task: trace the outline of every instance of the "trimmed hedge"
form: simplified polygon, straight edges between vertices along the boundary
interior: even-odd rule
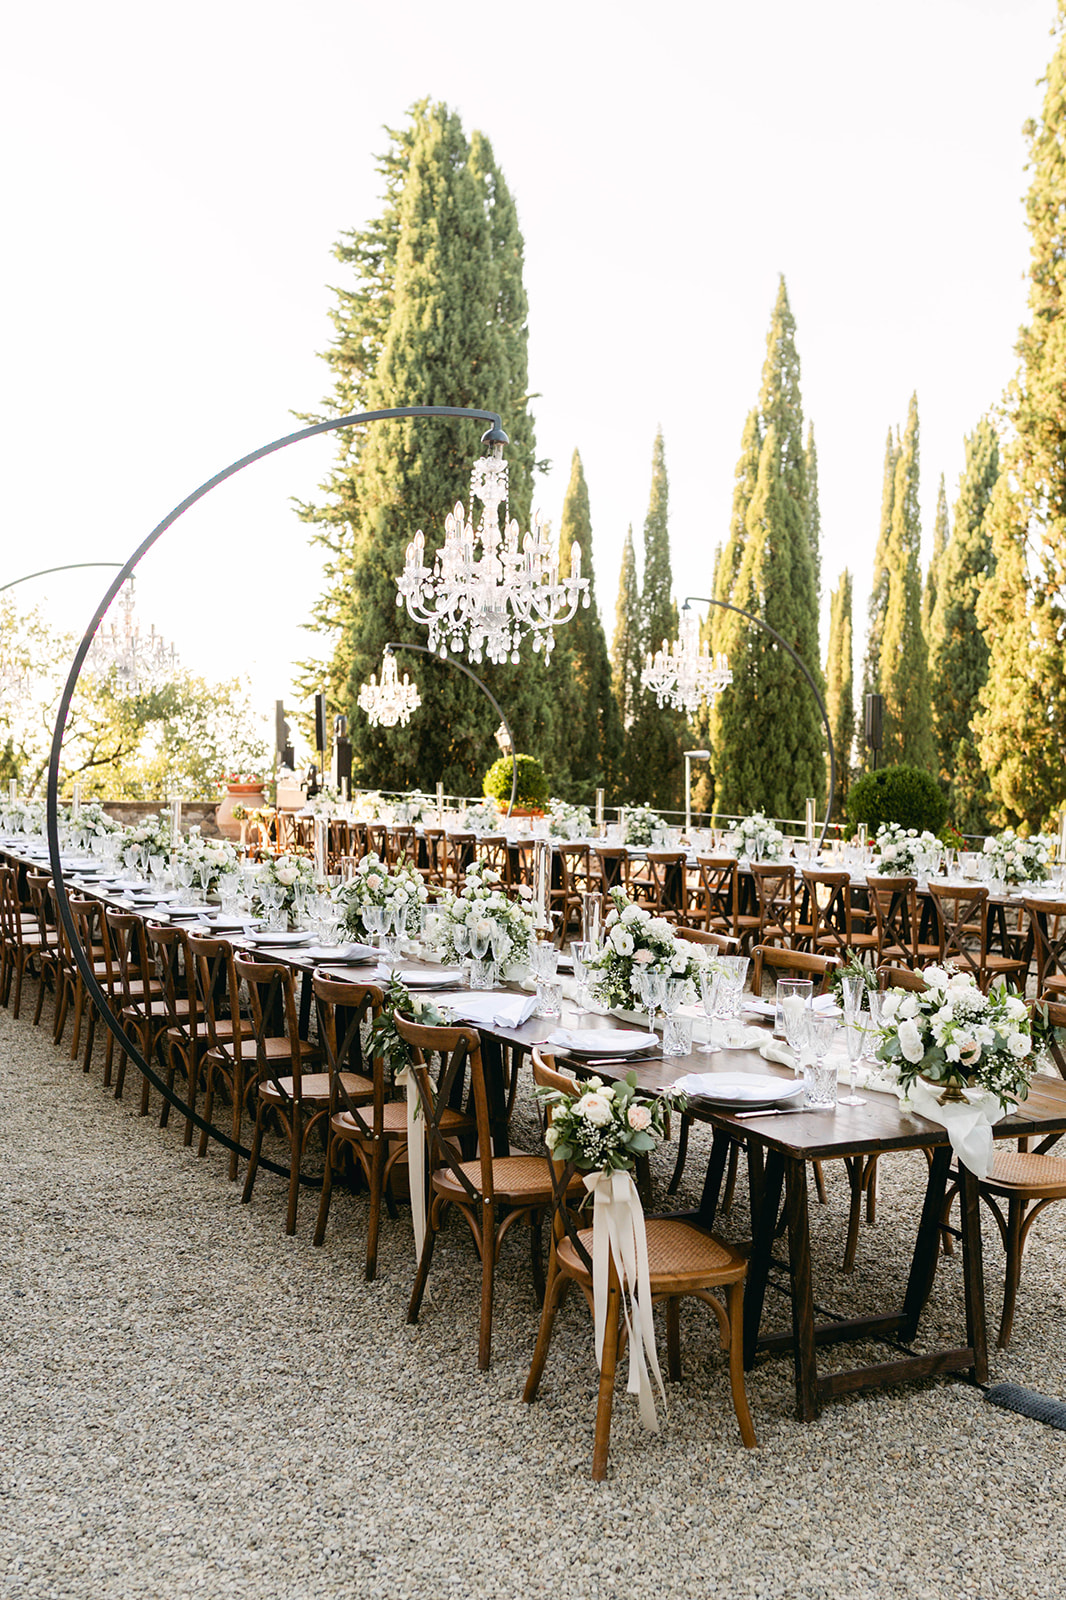
[[[549,784],[540,762],[532,756],[520,754],[516,757],[518,772],[516,804],[526,809],[542,807],[548,802],[550,792]],[[512,757],[503,755],[488,770],[483,781],[483,793],[506,806],[511,797],[512,777]]]
[[[882,823],[890,823],[938,834],[947,820],[948,804],[936,778],[929,771],[906,765],[894,765],[866,773],[849,787],[846,805],[849,838],[853,835],[858,825],[866,823],[871,840]]]

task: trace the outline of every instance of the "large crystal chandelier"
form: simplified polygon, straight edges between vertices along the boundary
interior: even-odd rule
[[[581,552],[577,542],[571,546],[571,575],[560,579],[558,555],[552,547],[547,527],[536,516],[533,530],[520,539],[518,523],[510,519],[500,531],[499,507],[507,501],[507,464],[502,458],[502,445],[494,444],[493,453],[473,463],[469,518],[460,501],[445,521],[445,542],[428,567],[424,560],[425,535],[419,530],[407,548],[405,568],[398,581],[397,605],[406,604],[409,616],[429,629],[429,647],[444,656],[465,646],[470,662],[519,662],[519,645],[526,632],[533,633],[533,648],[549,659],[554,641],[553,628],[572,619],[579,602],[589,606],[589,579],[581,577]],[[479,527],[474,526],[474,500],[484,504]],[[474,552],[480,540],[480,560]]]
[[[421,705],[421,698],[416,685],[411,683],[407,673],[399,680],[395,656],[391,650],[386,650],[383,658],[380,682],[375,681],[375,674],[360,688],[357,704],[365,711],[372,726],[394,727],[398,724],[405,726],[409,723],[412,712]]]
[[[642,686],[654,693],[659,707],[668,704],[691,715],[706,701],[713,705],[718,696],[733,680],[725,654],[714,656],[700,646],[698,614],[686,606],[681,613],[678,639],[670,646],[665,639],[660,650],[648,655],[641,677]]]
[[[136,606],[133,577],[123,585],[119,599],[121,619],[107,627],[102,624],[95,637],[86,658],[85,669],[101,678],[113,672],[120,692],[132,694],[158,687],[175,676],[180,663],[175,645],[168,646],[153,624],[145,637],[135,616]]]

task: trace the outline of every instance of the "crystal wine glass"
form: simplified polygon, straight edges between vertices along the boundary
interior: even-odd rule
[[[804,999],[794,995],[784,999],[782,1005],[784,1026],[787,1043],[796,1056],[794,1071],[798,1075],[801,1069],[800,1064],[803,1051],[807,1048],[810,1040],[810,1028],[812,1013],[808,1003]]]
[[[649,967],[633,968],[631,982],[648,1013],[649,1023],[648,1032],[654,1034],[654,1021],[656,1013],[662,1004],[665,997],[666,983],[666,975]]]
[[[716,1053],[719,1047],[714,1043],[714,1018],[723,974],[719,965],[705,965],[700,971],[699,980],[702,1005],[709,1025],[709,1035],[708,1042],[697,1047],[699,1053]]]
[[[870,990],[867,996],[867,1002],[869,1009],[869,1021],[864,1033],[866,1044],[864,1052],[866,1059],[873,1061],[877,1059],[876,1052],[879,1042],[879,1036],[882,1020],[882,1008],[884,996],[880,991]]]
[[[572,941],[570,948],[574,974],[577,987],[574,1005],[578,1014],[586,1014],[589,1009],[588,978],[589,974],[588,959],[595,953],[594,948],[589,941]]]
[[[863,1055],[865,1047],[865,1031],[858,1016],[845,1017],[845,1036],[849,1065],[849,1095],[838,1098],[840,1104],[855,1106],[865,1104],[864,1100],[855,1093],[855,1080],[856,1068]]]
[[[844,973],[841,977],[841,983],[844,1015],[846,1020],[854,1020],[861,1008],[862,998],[865,988],[865,981],[863,976],[853,973]]]

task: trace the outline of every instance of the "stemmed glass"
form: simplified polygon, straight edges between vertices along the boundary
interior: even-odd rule
[[[634,967],[631,976],[631,985],[648,1013],[648,1032],[654,1033],[654,1021],[656,1013],[665,998],[666,986],[666,975],[649,967],[640,968]]]
[[[784,1027],[787,1043],[796,1056],[793,1070],[797,1076],[800,1074],[802,1053],[809,1046],[810,1038],[812,1012],[808,1002],[796,994],[784,999],[782,1005]]]
[[[664,1053],[668,1055],[687,1053],[691,1046],[691,1032],[688,1033],[688,1041],[683,1052],[680,1047],[680,1042],[675,1033],[674,1019],[684,1001],[688,983],[687,978],[667,975],[664,980],[664,992],[661,1004],[664,1015]]]
[[[724,1021],[736,1017],[739,1011],[740,998],[746,978],[750,958],[744,956],[724,955],[719,958],[723,973],[719,991],[719,1015]]]
[[[473,958],[471,972],[470,987],[476,989],[490,989],[493,984],[493,963],[487,959],[491,945],[490,933],[479,933],[476,929],[470,931],[470,953]]]
[[[862,1059],[865,1049],[865,1030],[858,1015],[849,1016],[845,1015],[845,1036],[849,1065],[849,1092],[847,1096],[839,1097],[839,1104],[855,1106],[865,1104],[864,1099],[856,1095],[855,1075],[858,1062]]]
[[[452,944],[461,967],[465,965],[466,960],[470,953],[471,941],[470,929],[464,924],[458,923],[452,925],[451,934]]]
[[[383,907],[382,930],[384,947],[391,962],[395,963],[400,959],[404,917],[403,906],[397,903]]]
[[[878,1037],[882,1021],[882,1008],[884,996],[880,991],[870,990],[867,995],[867,1002],[869,1010],[869,1022],[864,1031],[866,1046],[864,1052],[866,1059],[873,1061],[877,1060],[876,1051],[879,1042]]]
[[[570,947],[573,969],[577,987],[574,1004],[578,1014],[586,1014],[589,1009],[588,978],[589,974],[588,961],[595,953],[595,947],[588,941],[573,941]]]
[[[179,890],[179,903],[184,906],[190,903],[190,891],[194,875],[194,869],[192,863],[186,859],[180,858],[173,863],[174,878]]]
[[[856,1017],[861,1008],[863,995],[865,988],[865,978],[857,973],[844,973],[841,977],[841,982],[844,1016],[846,1021],[853,1021]]]
[[[723,975],[720,966],[716,964],[703,966],[700,970],[699,981],[701,1000],[709,1028],[708,1043],[697,1046],[698,1053],[716,1053],[720,1047],[714,1042],[714,1018]]]
[[[382,939],[384,924],[384,907],[373,904],[367,904],[362,907],[361,916],[363,924],[376,949],[380,952],[383,950]]]
[[[203,899],[206,903],[208,899],[209,888],[212,876],[215,869],[210,862],[204,861],[199,864],[197,874],[199,881]]]

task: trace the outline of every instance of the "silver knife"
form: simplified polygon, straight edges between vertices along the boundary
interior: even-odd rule
[[[764,1117],[782,1115],[793,1115],[819,1111],[826,1111],[833,1108],[816,1106],[786,1107],[771,1109],[763,1109],[752,1111],[740,1111],[733,1113],[736,1117],[749,1119],[759,1117]]]

